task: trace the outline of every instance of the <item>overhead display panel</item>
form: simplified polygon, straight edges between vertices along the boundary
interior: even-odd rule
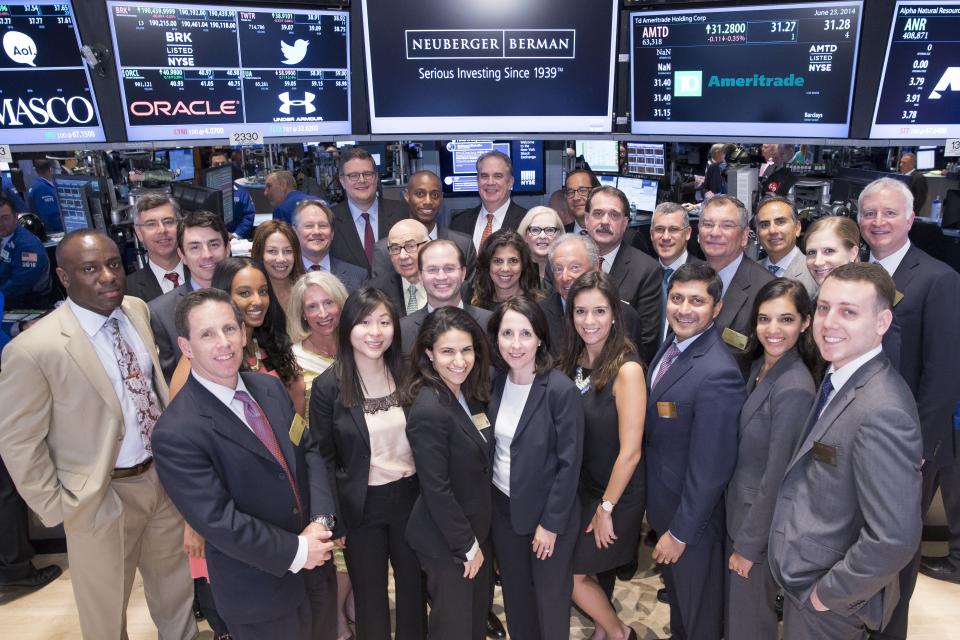
[[[371,127],[373,134],[466,133],[610,132],[612,127],[615,39],[618,0],[526,0],[514,2],[477,2],[473,0],[363,0]]]
[[[636,134],[710,136],[847,137],[848,131],[863,2],[845,2],[748,6],[631,13],[632,132]]]
[[[911,139],[960,137],[960,1],[942,2],[900,2],[896,4],[870,137]]]
[[[42,3],[11,0],[0,3],[0,42],[3,52],[0,56],[0,142],[7,144],[34,144],[104,142],[105,138],[88,70],[80,54],[81,44],[70,2]]]
[[[120,77],[128,140],[137,141],[223,138],[256,130],[268,138],[350,134],[349,12],[339,11],[196,5],[173,5],[107,0],[113,45]]]

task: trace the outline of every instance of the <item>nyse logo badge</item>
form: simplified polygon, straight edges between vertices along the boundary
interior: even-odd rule
[[[702,97],[702,71],[674,71],[674,97]]]
[[[297,39],[292,46],[281,40],[281,52],[284,58],[283,64],[290,65],[295,65],[301,62],[306,57],[309,41],[302,39]]]
[[[929,96],[930,100],[939,100],[942,96],[941,92],[947,91],[956,92],[960,92],[960,67],[948,67]]]
[[[304,91],[304,98],[299,100],[290,98],[290,92],[285,92],[278,95],[281,102],[279,111],[287,115],[291,114],[292,107],[302,107],[305,114],[311,114],[317,110],[313,103],[316,97],[312,92]]]

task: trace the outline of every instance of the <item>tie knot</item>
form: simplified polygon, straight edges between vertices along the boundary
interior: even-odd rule
[[[239,401],[243,404],[245,408],[250,407],[255,405],[252,398],[247,392],[242,390],[237,390],[235,394],[234,398]]]
[[[779,269],[778,265],[771,264],[767,267],[771,274],[775,275],[774,276],[778,275]]]
[[[495,217],[495,215],[491,213],[486,214],[487,223],[491,223],[494,221]]]
[[[105,323],[105,324],[110,332],[115,335],[119,335],[119,322],[118,318],[114,317],[109,317]]]
[[[681,353],[678,346],[676,342],[672,342],[665,353],[663,359],[666,361],[671,362],[677,358]]]
[[[370,216],[369,212],[364,211],[360,214],[362,218],[363,218],[365,222],[369,222]]]
[[[668,281],[670,277],[674,271],[674,269],[672,268],[667,268],[663,269],[663,277],[664,281]]]
[[[171,281],[175,287],[179,286],[179,274],[175,272],[169,272],[164,275],[164,279]]]
[[[822,383],[822,388],[821,393],[825,396],[830,394],[834,389],[832,382],[832,373],[827,373]]]
[[[310,271],[322,271],[322,269],[321,265],[317,264],[312,264],[310,267]]]

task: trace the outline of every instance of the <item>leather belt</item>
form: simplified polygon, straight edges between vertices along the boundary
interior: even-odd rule
[[[152,466],[153,459],[150,458],[135,466],[126,468],[115,468],[111,474],[111,479],[121,479],[139,476],[148,470]]]

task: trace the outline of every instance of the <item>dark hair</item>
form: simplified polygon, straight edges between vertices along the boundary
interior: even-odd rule
[[[339,168],[339,175],[344,176],[344,165],[352,160],[364,160],[371,163],[374,171],[377,171],[377,164],[374,158],[365,148],[358,146],[351,146],[341,150]]]
[[[338,329],[338,343],[337,356],[333,365],[340,387],[340,397],[345,407],[352,407],[360,405],[365,396],[362,383],[357,369],[350,337],[353,328],[379,305],[384,305],[392,321],[394,330],[393,340],[384,353],[384,362],[396,384],[400,380],[401,362],[400,329],[398,312],[383,290],[371,287],[362,287],[349,295],[342,307]]]
[[[764,284],[757,293],[751,312],[751,324],[752,332],[744,351],[754,360],[763,354],[763,348],[757,336],[757,324],[760,307],[765,302],[783,297],[789,298],[803,322],[804,318],[810,321],[810,326],[800,333],[796,347],[802,359],[815,379],[819,380],[824,368],[824,362],[820,356],[812,335],[812,322],[814,307],[812,300],[803,285],[797,281],[789,278],[779,277]]]
[[[550,353],[551,348],[549,326],[545,313],[539,304],[524,296],[514,296],[495,309],[488,322],[487,329],[491,347],[493,363],[500,371],[508,368],[499,351],[498,342],[499,332],[504,315],[508,311],[516,312],[526,318],[530,323],[534,333],[540,342],[535,358],[535,373],[541,373],[553,368],[555,364],[554,360]]]
[[[585,209],[589,213],[592,209],[592,201],[595,196],[600,195],[604,195],[612,197],[616,199],[620,205],[621,211],[628,219],[631,211],[629,201],[624,193],[617,188],[609,185],[594,187],[587,199]]]
[[[498,248],[511,247],[515,249],[520,257],[521,271],[518,284],[522,295],[529,296],[539,299],[544,296],[540,288],[539,268],[533,260],[528,246],[521,236],[514,230],[503,228],[489,235],[482,247],[476,261],[473,298],[471,304],[489,310],[497,307],[496,290],[489,272],[491,263]]]
[[[266,354],[264,361],[266,367],[275,371],[284,383],[288,384],[302,373],[292,350],[292,343],[286,332],[286,318],[285,313],[275,295],[269,276],[261,263],[249,257],[228,257],[216,265],[211,282],[211,287],[222,290],[232,295],[233,282],[237,273],[246,268],[254,268],[262,273],[266,281],[270,302],[265,312],[263,324],[253,330],[253,335]]]
[[[185,230],[189,228],[199,227],[203,227],[212,229],[220,235],[225,245],[229,248],[230,236],[221,218],[212,212],[203,210],[197,210],[180,219],[177,230],[177,246],[183,252],[183,238]]]
[[[149,192],[137,198],[135,213],[135,220],[138,224],[144,212],[167,205],[172,207],[176,218],[181,218],[181,209],[179,203],[173,198],[158,192]]]
[[[599,187],[601,184],[599,180],[592,170],[583,168],[571,170],[565,177],[564,186],[569,179],[569,178],[575,175],[580,174],[587,175],[590,181],[591,188]]]
[[[489,398],[490,385],[489,374],[490,361],[489,348],[483,329],[469,313],[457,307],[443,307],[427,315],[419,331],[411,354],[410,371],[404,393],[408,402],[412,402],[422,387],[431,387],[442,397],[451,402],[457,402],[425,353],[427,349],[433,349],[438,339],[450,330],[459,330],[468,333],[472,338],[475,356],[474,365],[460,389],[466,400],[486,402]]]
[[[224,303],[230,306],[238,325],[242,325],[242,315],[238,308],[233,302],[230,294],[220,289],[206,288],[190,292],[179,300],[175,309],[175,327],[178,336],[189,340],[190,336],[189,314],[196,308],[210,302]]]
[[[291,225],[281,220],[269,220],[257,225],[252,241],[251,257],[262,263],[267,239],[275,233],[279,233],[287,239],[293,249],[294,257],[292,269],[287,279],[290,283],[295,283],[305,272],[302,260],[301,246],[298,236]]]
[[[50,159],[46,158],[42,158],[33,161],[34,170],[38,174],[44,174],[49,172],[54,169],[54,162]]]
[[[576,296],[583,291],[597,290],[604,296],[610,306],[613,322],[607,339],[592,367],[590,376],[591,386],[598,391],[615,379],[621,367],[628,357],[637,353],[636,346],[625,336],[623,317],[618,289],[609,276],[599,269],[581,274],[571,286],[568,293],[565,314],[566,331],[569,338],[561,363],[561,368],[568,376],[573,377],[579,359],[585,348],[585,344],[573,325]]]
[[[0,195],[0,208],[9,207],[12,213],[17,214],[16,208],[12,200],[9,199],[3,195]]]
[[[668,287],[668,297],[674,283],[694,282],[693,281],[706,283],[707,287],[707,292],[711,297],[715,304],[722,299],[723,289],[722,281],[714,269],[705,263],[692,263],[688,262],[677,269],[672,275],[669,280]]]
[[[430,240],[420,248],[417,254],[418,271],[422,271],[422,257],[428,248],[442,246],[446,246],[453,247],[457,256],[460,267],[465,269],[466,265],[466,260],[463,252],[460,248],[454,241],[445,239],[439,239],[435,240]]]
[[[828,274],[827,279],[834,278],[844,281],[852,281],[869,283],[873,286],[876,296],[875,310],[879,312],[888,309],[892,309],[895,302],[896,286],[892,278],[884,268],[878,264],[861,262],[854,262],[839,266]]]
[[[770,204],[779,203],[787,205],[790,209],[792,214],[792,219],[794,223],[800,222],[797,208],[794,202],[784,196],[772,195],[763,198],[758,204],[756,208],[754,219],[756,219],[756,215],[766,206]]]

